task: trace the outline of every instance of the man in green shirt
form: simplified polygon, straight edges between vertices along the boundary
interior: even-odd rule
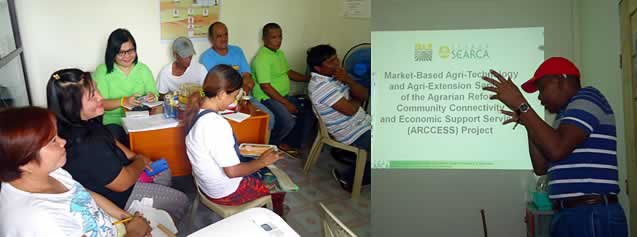
[[[268,23],[263,27],[262,38],[264,44],[259,50],[252,63],[252,71],[258,85],[253,88],[253,96],[271,110],[275,117],[275,125],[271,134],[270,143],[278,145],[282,150],[291,150],[292,148],[283,141],[290,133],[295,126],[299,103],[296,98],[288,95],[289,89],[290,79],[297,81],[309,81],[309,77],[290,69],[284,53],[280,48],[282,40],[282,31],[280,26],[275,23]]]

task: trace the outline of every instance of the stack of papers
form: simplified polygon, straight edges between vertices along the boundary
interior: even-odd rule
[[[127,118],[138,117],[149,117],[149,111],[145,110],[146,111],[127,111],[126,110],[125,115]]]
[[[122,118],[122,124],[127,132],[134,132],[154,130],[177,127],[179,125],[179,121],[174,118],[164,118],[163,114],[156,114],[146,117],[128,117]]]
[[[150,108],[152,108],[163,104],[163,102],[161,101],[156,101],[154,102],[142,102],[141,104],[146,106]],[[129,106],[125,105],[123,107],[129,110],[132,110],[134,107]]]
[[[153,102],[143,102],[142,104],[152,108],[163,104],[163,101],[157,101]]]
[[[135,99],[140,102],[141,102],[141,105],[148,106],[146,107],[152,108],[163,104],[163,101],[156,100],[152,102],[147,101],[147,96],[142,96]],[[134,108],[129,106],[124,105],[123,107],[124,107],[129,110],[131,110]]]

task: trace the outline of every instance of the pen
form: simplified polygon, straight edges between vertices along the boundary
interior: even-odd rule
[[[513,126],[513,130],[515,130],[515,129],[518,125],[520,121],[519,117],[516,121],[515,125]]]
[[[165,234],[170,237],[176,237],[176,235],[166,227],[164,225],[160,224],[158,224],[157,227]]]
[[[236,111],[231,111],[233,112],[228,112],[222,113],[219,115],[224,115],[236,113]]]
[[[112,223],[112,225],[115,225],[124,223],[132,220],[133,218],[133,216],[129,216],[129,217],[122,219],[118,221]]]

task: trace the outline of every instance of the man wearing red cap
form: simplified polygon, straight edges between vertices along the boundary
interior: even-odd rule
[[[558,114],[553,126],[549,125],[531,108],[514,82],[491,69],[491,73],[496,78],[482,77],[492,85],[482,88],[496,93],[490,98],[500,100],[512,111],[501,111],[510,117],[504,124],[514,122],[525,126],[528,136],[529,150],[534,171],[538,175],[548,174],[549,182],[549,196],[556,212],[551,229],[551,237],[570,236],[627,236],[627,224],[624,212],[617,199],[619,191],[616,152],[616,130],[613,112],[605,97],[594,87],[580,87],[580,73],[577,67],[567,59],[559,57],[552,57],[543,62],[536,71],[533,77],[521,86],[527,93],[540,92],[538,98],[547,111]]]

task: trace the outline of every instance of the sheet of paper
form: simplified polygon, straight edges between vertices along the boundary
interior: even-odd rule
[[[234,110],[226,109],[223,111],[222,111],[218,113],[222,115],[224,114],[228,114],[233,113],[236,111]]]
[[[231,120],[239,123],[250,117],[250,115],[248,114],[243,113],[239,112],[234,112],[236,113],[224,114],[223,117],[224,117]]]
[[[369,0],[344,0],[344,16],[346,17],[357,18],[370,18],[371,14],[371,1]]]

